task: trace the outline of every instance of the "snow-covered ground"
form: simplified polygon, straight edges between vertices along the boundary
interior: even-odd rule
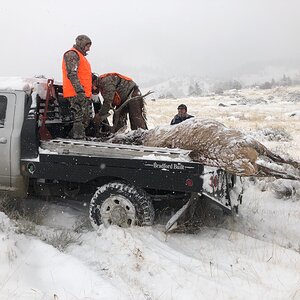
[[[268,178],[245,181],[245,193],[237,218],[225,217],[215,210],[205,221],[205,225],[193,234],[185,233],[165,234],[162,222],[157,221],[154,227],[123,229],[113,227],[95,232],[88,223],[88,206],[73,202],[61,203],[45,202],[40,199],[28,199],[25,203],[31,222],[14,221],[0,211],[0,299],[136,299],[300,299],[300,182]],[[148,100],[147,106],[149,126],[168,124],[177,110],[178,103],[186,103],[190,114],[199,117],[215,119],[230,127],[237,128],[253,136],[277,153],[300,160],[300,86],[268,90],[254,90],[230,91],[221,96],[165,100]]]

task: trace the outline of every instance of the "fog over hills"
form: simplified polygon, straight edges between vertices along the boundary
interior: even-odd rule
[[[139,76],[135,79],[142,89],[148,89],[155,91],[154,97],[178,98],[180,97],[206,95],[215,91],[217,86],[229,82],[238,82],[243,87],[259,85],[271,80],[280,81],[285,76],[290,78],[294,82],[298,83],[300,80],[300,60],[295,59],[287,60],[280,60],[266,61],[260,62],[258,61],[242,65],[234,70],[225,74],[221,74],[218,76],[209,76],[201,73],[197,74],[168,74],[164,72],[160,73],[158,69],[152,70],[149,68],[144,72],[140,70]],[[192,93],[195,88],[196,84],[202,91],[198,93]],[[155,71],[157,72],[157,76],[155,75]]]

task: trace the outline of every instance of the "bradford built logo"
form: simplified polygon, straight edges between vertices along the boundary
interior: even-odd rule
[[[183,170],[185,169],[184,165],[183,165],[179,163],[175,164],[177,163],[160,163],[154,162],[153,164],[153,168],[158,169],[162,169],[177,170],[177,169],[179,170]]]

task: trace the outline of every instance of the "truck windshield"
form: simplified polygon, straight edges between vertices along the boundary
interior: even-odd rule
[[[4,126],[6,116],[7,102],[7,97],[6,97],[2,95],[0,95],[0,128],[3,128]]]

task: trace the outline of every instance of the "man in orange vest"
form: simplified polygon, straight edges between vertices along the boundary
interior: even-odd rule
[[[73,127],[69,135],[75,139],[85,139],[85,129],[88,125],[90,120],[92,88],[92,76],[90,64],[86,58],[87,53],[90,49],[92,43],[90,38],[85,35],[80,35],[76,38],[76,42],[71,49],[64,53],[62,65],[63,81],[63,97],[69,100],[74,119]]]
[[[130,78],[121,74],[117,73],[107,73],[96,77],[93,76],[93,94],[96,94],[100,92],[103,98],[103,104],[98,114],[95,119],[101,121],[106,118],[111,107],[117,108],[129,98],[134,97],[141,96],[141,93],[136,83]],[[119,120],[115,129],[115,132],[127,124],[127,114],[129,114],[131,129],[134,130],[140,128],[144,129],[148,129],[147,126],[145,112],[145,106],[144,99],[141,97],[128,103],[122,110],[119,116]]]

